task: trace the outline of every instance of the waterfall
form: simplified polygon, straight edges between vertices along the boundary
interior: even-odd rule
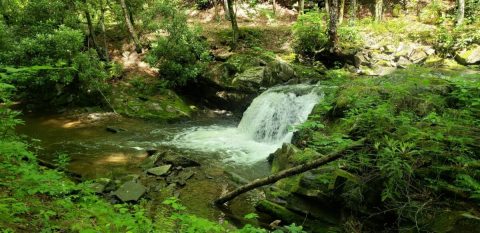
[[[293,127],[306,121],[314,106],[320,101],[323,96],[319,87],[314,85],[297,84],[270,88],[256,98],[245,112],[238,126],[232,126],[228,127],[215,125],[204,127],[193,127],[186,130],[175,136],[171,142],[175,147],[210,153],[220,154],[224,160],[231,161],[238,163],[252,163],[263,160],[281,146],[285,142],[290,142],[293,134]]]
[[[277,143],[290,142],[292,134],[291,127],[297,125],[306,121],[314,106],[318,103],[320,96],[318,93],[318,88],[306,85],[294,85],[290,86],[284,86],[270,89],[265,92],[256,98],[245,112],[241,121],[238,126],[238,130],[258,142]]]

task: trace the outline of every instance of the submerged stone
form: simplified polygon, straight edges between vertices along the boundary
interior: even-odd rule
[[[176,167],[180,166],[183,167],[193,167],[200,166],[200,162],[199,164],[198,162],[183,156],[181,156],[174,154],[168,154],[161,160],[163,163],[170,164]]]
[[[106,129],[108,132],[117,133],[126,131],[128,131],[122,128],[110,126],[107,126]]]
[[[171,184],[177,184],[181,186],[182,186],[186,185],[186,181],[192,177],[195,173],[195,172],[189,169],[187,170],[182,170],[175,175],[172,175],[167,178],[167,182]]]

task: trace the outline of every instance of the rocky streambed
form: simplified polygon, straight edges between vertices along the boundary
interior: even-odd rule
[[[266,160],[247,164],[228,162],[225,158],[227,151],[209,152],[200,152],[174,146],[173,137],[188,128],[211,126],[214,122],[217,127],[234,127],[237,120],[233,117],[225,117],[206,118],[175,124],[168,124],[122,117],[113,113],[90,112],[86,109],[73,113],[54,115],[28,115],[24,117],[25,125],[18,128],[18,132],[31,138],[31,142],[37,149],[41,160],[55,165],[63,155],[68,155],[68,171],[92,182],[91,187],[97,194],[105,197],[113,203],[133,203],[142,200],[150,200],[151,205],[160,205],[162,201],[169,197],[178,197],[191,213],[214,220],[229,218],[229,222],[236,222],[237,217],[254,211],[255,193],[239,198],[232,202],[228,214],[212,206],[212,201],[224,192],[243,182],[268,174],[269,168]]]

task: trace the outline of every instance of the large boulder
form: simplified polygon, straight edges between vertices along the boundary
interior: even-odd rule
[[[355,67],[360,68],[361,66],[365,66],[370,64],[368,54],[367,54],[364,52],[357,52],[354,56],[354,63]]]
[[[480,64],[480,45],[475,45],[471,47],[472,48],[462,50],[462,51],[457,52],[455,58],[457,61],[458,62],[463,65],[473,65]]]
[[[237,74],[233,80],[232,83],[235,87],[242,91],[247,92],[257,92],[260,88],[264,78],[265,67],[253,67],[241,73]]]
[[[396,61],[397,67],[402,68],[406,68],[412,64],[412,62],[403,56],[401,56],[400,58],[399,56],[397,63]]]
[[[294,69],[287,63],[283,61],[277,60],[275,60],[267,65],[264,71],[264,76],[262,81],[262,85],[267,86],[272,86],[277,84],[286,82],[296,77],[296,74]]]
[[[121,83],[114,86],[110,100],[112,108],[118,113],[132,117],[165,121],[171,122],[190,118],[194,111],[185,103],[181,97],[171,90],[164,90],[150,93],[130,83]],[[145,84],[135,84],[141,86],[143,85],[148,86],[153,84],[143,83]],[[140,80],[139,82],[144,82]]]
[[[410,61],[415,64],[420,64],[424,62],[428,57],[428,55],[424,48],[418,47],[420,48],[415,48],[410,55],[409,58]]]
[[[275,173],[288,168],[294,165],[292,161],[294,156],[301,150],[297,148],[297,147],[289,143],[284,143],[281,148],[278,149],[268,157],[268,161],[271,163],[272,167],[272,173]]]

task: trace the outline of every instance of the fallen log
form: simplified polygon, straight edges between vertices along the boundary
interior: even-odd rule
[[[233,199],[239,195],[265,185],[271,184],[281,179],[299,174],[319,167],[333,161],[337,160],[345,155],[343,152],[350,149],[361,146],[364,144],[365,139],[361,139],[350,144],[351,145],[346,146],[318,159],[313,160],[297,166],[284,170],[261,179],[257,179],[230,192],[222,196],[214,201],[214,205],[221,205]]]

